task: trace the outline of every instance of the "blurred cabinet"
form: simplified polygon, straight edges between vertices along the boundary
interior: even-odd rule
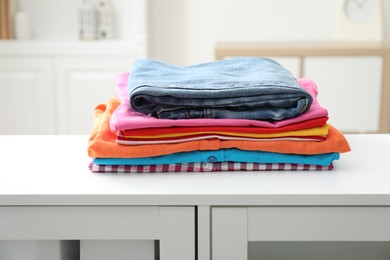
[[[105,102],[111,97],[116,97],[115,86],[116,76],[122,72],[129,71],[132,62],[137,57],[135,47],[130,44],[118,42],[94,43],[68,43],[14,42],[0,42],[0,121],[0,134],[88,134],[93,126],[93,114],[95,106],[100,103]]]
[[[117,75],[122,72],[129,70],[131,62],[131,57],[123,58],[112,58],[102,57],[100,58],[89,57],[85,58],[60,58],[55,61],[57,93],[58,130],[58,134],[84,134],[89,133],[93,126],[93,110],[97,104],[105,102],[111,97],[117,97],[115,90],[115,83]]]
[[[328,109],[330,118],[329,122],[344,133],[382,133],[390,131],[390,74],[384,73],[390,69],[390,48],[381,44],[321,43],[279,43],[234,42],[230,43],[221,43],[217,45],[215,54],[217,59],[242,56],[253,56],[274,58],[290,71],[295,77],[309,77],[317,83],[319,90],[318,100],[322,106]],[[294,65],[290,62],[295,60]]]
[[[147,0],[113,0],[109,1],[113,10],[114,27],[114,36],[112,40],[99,40],[85,41],[79,40],[78,10],[82,1],[78,0],[58,1],[41,1],[19,0],[18,5],[18,10],[22,10],[29,14],[32,32],[32,38],[28,40],[0,40],[0,134],[88,134],[92,128],[94,107],[99,103],[104,102],[110,97],[115,96],[115,85],[116,75],[129,69],[134,59],[140,57],[146,57],[148,52],[147,11]]]
[[[329,122],[344,132],[379,132],[381,107],[380,106],[383,59],[379,56],[355,56],[343,57],[339,56],[325,57],[311,57],[305,58],[305,65],[303,75],[312,79],[316,82],[319,87],[319,93],[318,100],[321,105],[328,109],[329,115]]]
[[[39,56],[32,58],[28,58],[0,56],[0,134],[54,134],[56,128],[54,102],[53,76],[52,74],[53,68],[52,60],[48,58]]]

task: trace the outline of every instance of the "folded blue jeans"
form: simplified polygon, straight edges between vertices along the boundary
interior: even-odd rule
[[[134,61],[128,83],[130,106],[135,111],[159,118],[168,119],[217,118],[251,119],[256,120],[280,120],[295,117],[305,112],[310,108],[312,101],[311,95],[299,85],[291,73],[275,61],[270,59],[248,57],[250,58],[235,58],[219,61],[183,67],[167,64],[159,61],[148,59],[141,59]]]

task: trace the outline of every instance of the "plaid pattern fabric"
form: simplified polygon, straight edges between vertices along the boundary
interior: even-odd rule
[[[333,164],[326,166],[306,164],[273,163],[266,163],[262,164],[258,163],[232,162],[202,163],[204,162],[190,163],[186,163],[154,165],[98,165],[91,162],[89,167],[92,172],[102,172],[125,173],[140,173],[175,172],[207,172],[230,171],[269,171],[273,170],[292,171],[303,170],[320,171],[333,170]]]

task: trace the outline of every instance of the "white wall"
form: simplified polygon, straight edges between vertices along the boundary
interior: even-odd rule
[[[186,65],[214,60],[214,53],[215,43],[219,41],[240,40],[281,41],[328,41],[333,39],[337,16],[337,2],[342,0],[214,0],[149,0],[149,35],[150,57],[179,65]],[[385,24],[390,24],[390,0],[383,0],[385,7]],[[386,40],[390,40],[390,28],[386,28],[385,35]]]

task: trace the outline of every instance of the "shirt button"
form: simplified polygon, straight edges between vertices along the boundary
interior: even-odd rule
[[[217,158],[214,156],[209,156],[208,158],[208,162],[217,162]]]
[[[202,163],[202,167],[204,170],[205,171],[210,171],[212,167],[210,163]]]

